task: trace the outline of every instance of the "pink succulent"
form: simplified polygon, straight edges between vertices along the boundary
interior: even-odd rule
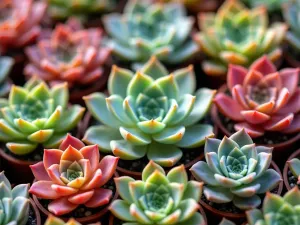
[[[83,29],[80,22],[74,18],[68,20],[67,24],[61,24],[57,25],[53,32],[47,32],[46,30],[41,39],[36,45],[26,48],[26,53],[30,61],[30,62],[25,68],[24,73],[28,76],[37,76],[48,82],[54,83],[67,81],[70,88],[75,84],[82,86],[83,85],[88,85],[98,80],[103,76],[104,68],[103,68],[111,52],[110,48],[102,46],[103,30],[99,28]]]
[[[32,0],[0,0],[0,51],[4,52],[8,48],[13,48],[22,47],[26,45],[35,40],[38,36],[40,32],[40,28],[39,24],[46,10],[47,6],[45,2],[36,2]]]
[[[266,131],[288,133],[300,132],[300,88],[298,87],[299,73],[299,69],[289,68],[277,72],[275,65],[265,55],[254,62],[248,70],[241,66],[231,65],[229,67],[227,78],[227,85],[232,95],[232,97],[220,92],[215,98],[214,101],[220,112],[230,119],[239,122],[234,126],[237,131],[244,127],[251,137],[258,137],[263,135]]]
[[[31,193],[42,199],[49,199],[53,200],[48,206],[48,210],[55,215],[62,215],[72,211],[82,204],[89,208],[96,208],[108,204],[113,194],[111,190],[102,188],[101,187],[109,181],[113,175],[116,169],[118,161],[118,157],[106,156],[99,162],[100,156],[97,145],[86,146],[79,140],[69,135],[61,144],[59,149],[53,149],[45,150],[44,153],[43,161],[31,166],[31,169],[36,179],[29,191]]]

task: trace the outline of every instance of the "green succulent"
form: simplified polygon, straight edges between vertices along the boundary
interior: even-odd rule
[[[257,59],[266,54],[270,60],[274,62],[279,59],[282,53],[280,45],[285,35],[287,27],[284,23],[275,23],[270,27],[268,27],[268,16],[266,10],[263,8],[256,8],[251,10],[247,8],[238,0],[227,0],[216,13],[204,13],[199,16],[199,24],[201,32],[195,35],[195,39],[201,47],[202,51],[206,54],[207,58],[202,65],[205,72],[209,75],[222,76],[226,75],[227,68],[229,64],[233,64],[245,66],[249,66]]]
[[[127,221],[122,225],[132,224],[139,225],[143,225],[147,224],[152,225],[156,224],[165,225],[175,224],[178,225],[205,225],[206,223],[201,214],[197,212],[199,208],[198,202],[202,193],[202,185],[204,184],[194,181],[189,181],[184,166],[175,167],[166,175],[163,168],[151,161],[144,169],[142,175],[142,180],[134,180],[133,178],[125,176],[123,177],[115,178],[115,182],[118,192],[123,200],[117,200],[113,202],[110,208],[111,212],[118,218],[123,221]]]
[[[291,1],[289,0],[243,0],[244,2],[252,8],[263,6],[267,8],[269,12],[276,12],[281,11],[281,6],[286,2]]]
[[[8,57],[4,57],[0,56],[0,96],[4,96],[9,92],[10,88],[10,84],[7,79],[7,75],[8,76],[11,69],[14,63],[12,58]]]
[[[254,209],[246,213],[248,222],[248,225],[300,225],[300,193],[299,188],[295,187],[285,194],[284,197],[275,194],[267,193],[267,194],[264,200],[262,210]]]
[[[51,89],[43,81],[33,78],[26,83],[24,87],[16,86],[12,86],[8,99],[1,99],[0,128],[0,141],[6,143],[6,147],[13,153],[17,155],[23,155],[28,154],[35,150],[39,144],[46,148],[53,148],[58,147],[59,143],[64,139],[68,132],[75,128],[82,117],[85,109],[77,105],[68,107],[68,97],[69,99],[68,87],[66,83],[54,85]]]
[[[195,75],[192,66],[178,70],[170,74],[162,64],[153,57],[135,74],[128,70],[119,68],[114,66],[110,75],[108,86],[108,90],[111,95],[108,97],[101,93],[95,93],[88,96],[84,97],[85,102],[89,111],[97,121],[103,125],[89,127],[83,140],[89,144],[97,144],[102,152],[111,153],[125,160],[132,160],[141,158],[147,155],[148,159],[154,161],[163,166],[169,167],[175,165],[182,156],[182,150],[179,148],[195,148],[203,145],[207,136],[213,137],[213,126],[198,123],[209,111],[215,91],[205,88],[201,88],[194,94],[196,85],[195,80]]]
[[[70,219],[66,222],[63,220],[59,218],[55,217],[51,215],[47,218],[47,219],[44,225],[80,225],[82,224],[76,221],[76,220],[72,218]],[[91,225],[102,225],[99,222],[98,223],[88,224]]]
[[[300,0],[293,0],[283,6],[283,13],[285,21],[289,26],[290,29],[286,34],[285,38],[291,49],[297,53],[299,53],[300,51],[300,28],[299,30],[300,24]]]
[[[295,177],[299,179],[298,180],[297,184],[300,185],[300,159],[296,158],[295,158],[291,159],[291,160],[287,162],[290,170]]]
[[[193,18],[187,17],[185,7],[180,4],[169,4],[151,3],[151,1],[130,0],[127,4],[123,14],[111,14],[104,17],[104,25],[108,33],[112,38],[109,42],[110,47],[113,49],[113,53],[123,60],[132,62],[143,63],[147,61],[150,57],[154,55],[162,61],[169,64],[175,64],[183,62],[193,56],[198,50],[198,46],[194,43],[190,37],[194,22]]]
[[[225,136],[222,141],[217,139],[209,138],[206,142],[204,151],[206,162],[202,161],[195,164],[191,169],[193,176],[198,180],[203,181],[206,185],[204,188],[204,196],[210,201],[216,203],[225,203],[232,202],[237,207],[243,210],[249,209],[257,207],[261,204],[261,198],[257,195],[263,194],[277,186],[282,180],[280,175],[274,169],[268,169],[271,163],[272,157],[272,148],[260,146],[255,146],[251,138],[243,128],[228,138]]]
[[[74,16],[80,19],[86,20],[87,15],[103,13],[103,12],[107,12],[113,10],[116,5],[116,0],[48,0],[49,6],[48,10],[52,18],[59,19],[59,20]]]
[[[219,225],[235,225],[235,223],[233,223],[233,222],[228,220],[225,218],[223,218]]]
[[[15,186],[13,190],[10,183],[2,171],[0,174],[0,225],[26,225],[29,215],[29,210],[30,204],[28,191],[29,189],[29,184],[22,184]]]

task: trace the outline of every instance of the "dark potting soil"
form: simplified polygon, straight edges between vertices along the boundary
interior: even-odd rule
[[[299,190],[300,188],[300,183],[298,184],[296,183],[298,182],[298,178],[294,176],[292,172],[291,172],[289,169],[287,174],[288,176],[288,182],[291,188],[295,187],[297,184],[298,186]]]
[[[271,145],[276,144],[282,143],[287,141],[295,137],[299,133],[291,134],[285,134],[277,132],[266,132],[262,137],[254,138],[253,141],[257,144]],[[231,133],[235,133],[237,131],[234,129],[234,125],[237,123],[226,117],[223,114],[219,113],[218,114],[221,121],[221,122],[227,130]]]
[[[81,205],[74,210],[70,213],[63,215],[63,217],[68,218],[78,218],[87,217],[92,215],[98,213],[109,205],[111,203],[107,203],[109,204],[100,207],[94,208],[87,208],[86,206],[82,205]],[[116,190],[116,189],[113,177],[103,186],[102,187],[102,188],[109,189],[113,191],[113,197],[115,196]],[[52,200],[40,199],[39,200],[39,201],[45,209],[48,209],[48,206],[51,201]],[[112,201],[113,199],[112,199],[110,200]]]
[[[118,219],[118,218],[114,217],[113,225],[121,225],[125,222]]]
[[[31,208],[33,207],[30,207],[28,220],[26,224],[27,225],[37,225],[37,219],[33,209]]]

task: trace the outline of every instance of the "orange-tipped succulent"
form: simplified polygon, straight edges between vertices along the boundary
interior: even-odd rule
[[[232,97],[220,92],[214,100],[220,112],[230,119],[237,122],[234,127],[237,131],[244,127],[251,137],[257,137],[262,136],[266,132],[294,133],[300,131],[300,88],[298,87],[299,73],[299,69],[287,68],[277,72],[275,65],[264,55],[253,63],[248,70],[241,66],[234,65],[230,65],[227,77],[227,86],[231,93]]]
[[[96,145],[86,146],[79,140],[69,135],[60,145],[59,149],[53,149],[45,150],[43,161],[31,166],[31,168],[36,180],[31,187],[29,192],[42,199],[47,199],[54,200],[48,204],[48,210],[55,215],[62,215],[71,212],[80,205],[84,205],[89,208],[96,208],[108,204],[112,198],[113,192],[109,189],[102,188],[112,177],[117,166],[118,158],[111,156],[106,156],[99,162],[100,156],[98,148]]]
[[[65,24],[58,24],[49,37],[45,37],[35,45],[27,48],[26,53],[30,61],[30,62],[25,68],[24,73],[28,76],[37,76],[46,81],[52,83],[62,82],[67,81],[71,88],[77,85],[81,86],[90,85],[99,80],[103,75],[104,70],[103,67],[110,55],[110,49],[102,46],[103,30],[99,29],[100,28],[83,29],[79,21],[75,19],[71,19]]]
[[[36,39],[40,32],[40,28],[39,24],[45,12],[46,8],[46,3],[42,1],[24,0],[1,0],[0,3],[0,52],[5,52],[9,48],[16,48],[23,47]]]

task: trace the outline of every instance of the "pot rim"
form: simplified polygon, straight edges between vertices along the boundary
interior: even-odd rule
[[[288,167],[287,161],[288,161],[294,158],[300,157],[300,149],[297,150],[290,155],[285,164],[283,172],[283,177],[285,186],[287,190],[291,190],[292,188],[289,183],[288,180],[288,174],[287,176],[289,169],[289,165]]]
[[[36,221],[37,225],[41,225],[41,218],[40,213],[37,206],[36,205],[33,199],[31,198],[29,198],[30,202],[30,206],[31,206],[34,212],[36,219],[37,223]]]
[[[98,220],[106,214],[109,210],[109,208],[113,201],[115,201],[119,196],[117,189],[116,191],[109,204],[108,204],[102,209],[98,212],[89,216],[80,218],[75,218],[77,217],[73,218],[80,223],[89,223],[98,221]],[[35,203],[37,207],[42,214],[47,217],[50,215],[52,215],[52,213],[47,210],[40,202],[38,198],[34,195],[32,195],[33,200]],[[58,216],[55,216],[67,222],[70,218]],[[111,178],[113,179],[120,176],[119,175],[117,171],[113,174],[115,175]],[[33,184],[35,181],[34,179]]]
[[[211,118],[212,118],[214,123],[221,131],[223,133],[228,137],[232,135],[232,134],[223,124],[219,116],[219,111],[216,105],[214,103],[211,110]],[[274,150],[279,151],[283,151],[289,146],[290,146],[300,139],[300,133],[298,133],[292,138],[286,141],[280,143],[274,144],[265,144],[267,145],[261,144],[256,144],[259,146],[265,146],[274,148]],[[225,84],[223,85],[222,85],[218,91],[218,93],[224,93],[227,89],[227,85]]]

